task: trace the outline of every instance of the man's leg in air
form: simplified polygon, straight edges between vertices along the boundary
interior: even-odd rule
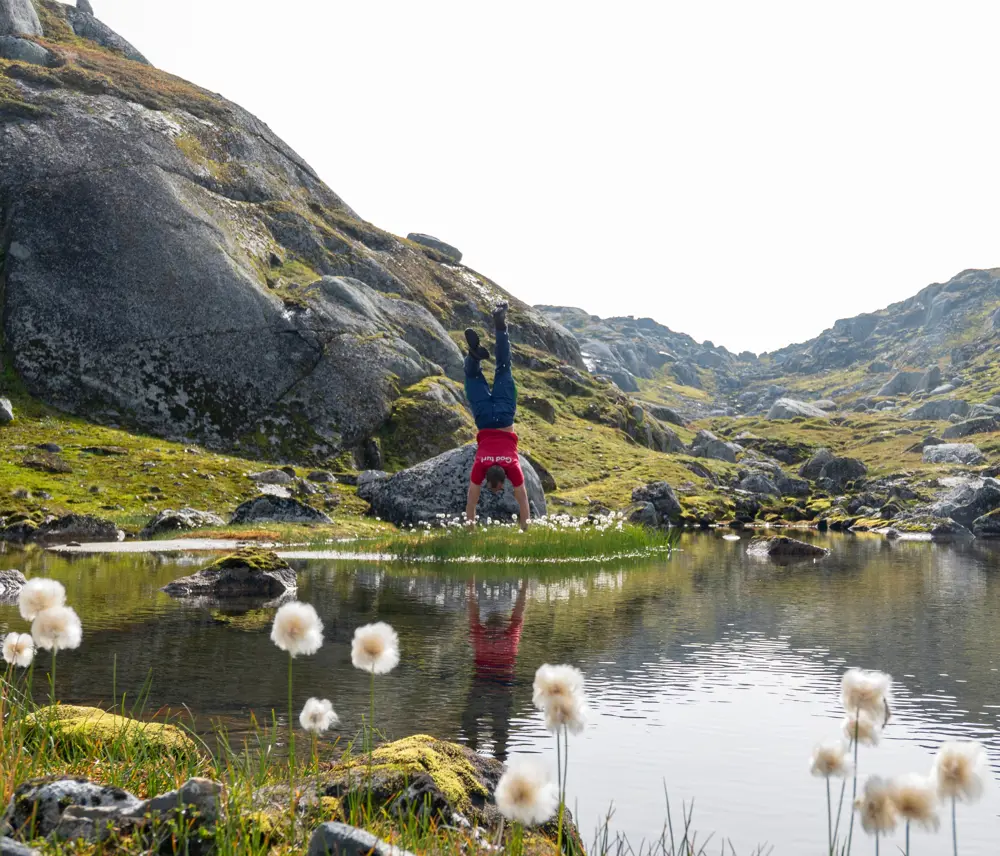
[[[481,368],[481,360],[489,357],[488,351],[480,345],[478,334],[469,328],[466,332],[466,338],[469,344],[469,353],[465,358],[465,392],[478,427],[483,427],[482,423],[491,423],[493,410],[491,390]]]
[[[507,303],[500,303],[493,314],[496,332],[496,364],[492,398],[493,413],[498,422],[503,422],[505,427],[514,423],[517,401],[517,392],[512,373],[510,340],[506,322]]]

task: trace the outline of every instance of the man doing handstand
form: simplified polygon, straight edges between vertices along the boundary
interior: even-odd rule
[[[510,341],[506,322],[507,302],[502,302],[493,312],[496,334],[496,366],[492,390],[483,374],[480,361],[489,358],[489,352],[481,345],[479,336],[473,328],[465,331],[470,353],[465,357],[465,391],[478,428],[477,441],[478,446],[471,474],[466,511],[467,522],[473,523],[484,480],[491,492],[498,494],[504,490],[506,480],[510,480],[520,510],[519,517],[521,529],[527,530],[530,513],[528,498],[518,454],[518,438],[514,426],[517,404],[517,391],[512,374]]]

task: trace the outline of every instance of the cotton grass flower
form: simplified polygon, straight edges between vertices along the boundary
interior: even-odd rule
[[[581,695],[583,691],[584,679],[579,669],[568,665],[557,665],[543,664],[536,672],[533,687],[533,703],[537,709],[544,711],[555,698],[568,699]]]
[[[845,737],[852,742],[856,740],[858,744],[873,747],[878,745],[881,737],[881,729],[878,723],[869,716],[863,712],[859,714],[850,714],[843,720],[842,729]]]
[[[278,648],[289,653],[292,658],[301,655],[312,655],[319,650],[323,642],[323,624],[312,605],[294,601],[282,605],[275,615],[270,638]]]
[[[317,735],[326,731],[338,724],[339,718],[335,712],[331,702],[325,699],[321,700],[313,697],[307,700],[300,714],[299,721],[302,728],[307,731]]]
[[[26,668],[31,665],[34,655],[35,646],[32,636],[26,633],[22,634],[11,632],[4,639],[2,649],[3,660],[11,666]]]
[[[876,836],[893,832],[899,824],[899,813],[894,797],[894,789],[890,783],[878,776],[872,776],[867,781],[861,797],[857,799],[855,805],[859,812],[862,828],[867,832]]]
[[[498,809],[508,819],[530,827],[545,823],[551,819],[559,806],[559,795],[556,785],[550,781],[544,768],[536,762],[528,760],[516,760],[509,763],[495,790],[495,799]]]
[[[31,634],[37,647],[54,652],[62,650],[79,648],[82,640],[82,626],[79,618],[72,608],[60,605],[44,609],[36,614],[32,623]]]
[[[400,658],[398,636],[394,629],[386,623],[379,622],[360,627],[355,631],[352,643],[351,657],[354,668],[374,674],[385,674],[391,671],[398,665]]]
[[[884,725],[888,720],[890,710],[889,706],[892,678],[884,672],[855,669],[847,670],[842,679],[842,703],[845,710],[849,715],[863,713]]]
[[[569,697],[555,696],[548,703],[544,711],[545,715],[546,729],[556,733],[562,728],[566,728],[571,734],[580,734],[586,726],[589,717],[587,707],[582,695],[577,694]]]
[[[914,774],[910,774],[894,779],[891,784],[892,799],[899,814],[908,825],[913,824],[929,832],[936,832],[940,826],[940,820],[938,814],[938,802],[936,784],[931,777]]]
[[[56,580],[45,578],[31,578],[21,589],[18,600],[19,610],[23,619],[30,622],[34,620],[38,614],[46,610],[64,606],[66,597],[64,586]]]
[[[976,802],[982,797],[986,780],[988,776],[988,764],[987,755],[982,745],[974,741],[954,741],[942,744],[935,758],[932,773],[940,798],[970,803]]]
[[[852,765],[849,752],[849,745],[842,741],[838,740],[824,743],[816,746],[810,759],[810,771],[813,776],[826,778],[835,777],[846,777],[852,772]]]

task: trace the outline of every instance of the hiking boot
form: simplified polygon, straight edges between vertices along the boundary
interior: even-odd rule
[[[490,358],[489,351],[481,345],[480,338],[477,332],[471,328],[465,329],[465,337],[469,347],[469,355],[478,360],[485,360]]]
[[[501,331],[506,329],[506,314],[509,308],[508,302],[502,301],[497,304],[492,312],[496,330]]]

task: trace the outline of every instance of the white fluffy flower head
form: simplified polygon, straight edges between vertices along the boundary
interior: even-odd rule
[[[973,803],[983,796],[985,781],[989,775],[987,755],[982,745],[975,741],[954,741],[942,744],[935,758],[932,774],[937,786],[939,796],[944,799],[954,799],[959,801]]]
[[[870,746],[878,746],[881,735],[881,729],[879,723],[863,712],[858,715],[852,714],[843,719],[843,733],[846,739],[852,743],[856,738],[859,745]]]
[[[276,646],[287,652],[293,657],[300,655],[311,655],[317,652],[323,643],[323,624],[312,605],[294,601],[281,605],[275,616],[270,637]]]
[[[400,659],[399,644],[397,633],[389,624],[382,622],[361,626],[355,631],[352,643],[351,655],[352,663],[358,669],[375,674],[385,674],[393,670],[398,664]]]
[[[543,711],[547,709],[552,700],[557,698],[566,699],[582,696],[584,681],[583,675],[578,668],[567,665],[557,665],[543,664],[536,672],[533,687],[533,702],[536,708]]]
[[[583,697],[582,693],[571,696],[555,696],[550,699],[545,709],[545,716],[546,726],[550,731],[557,732],[564,727],[574,734],[578,734],[583,731],[589,718],[589,712]]]
[[[12,631],[4,639],[2,649],[3,660],[11,665],[26,668],[31,664],[34,654],[34,641],[30,634],[21,634]]]
[[[813,776],[828,778],[833,777],[846,777],[852,770],[852,763],[850,759],[849,745],[839,740],[816,745],[810,760],[810,769]]]
[[[46,578],[31,578],[22,588],[19,594],[18,604],[21,616],[27,621],[33,621],[38,614],[45,610],[57,607],[62,607],[65,603],[65,590],[62,584],[55,580]]]
[[[903,819],[910,823],[918,826],[929,832],[936,832],[941,824],[938,814],[938,801],[935,781],[930,777],[914,774],[909,774],[892,780],[892,798],[898,812]]]
[[[323,699],[309,698],[302,709],[299,720],[301,727],[305,730],[317,734],[323,733],[338,724],[339,718],[335,712],[330,701]]]
[[[859,812],[861,823],[864,830],[871,834],[883,834],[892,832],[897,827],[899,820],[899,814],[894,798],[894,789],[890,783],[878,776],[872,776],[867,781],[862,795],[858,798],[855,805]]]
[[[881,724],[888,722],[892,678],[888,674],[877,671],[869,671],[855,668],[847,671],[842,678],[842,703],[848,715],[854,715],[860,712],[866,714]]]
[[[67,649],[76,649],[82,642],[82,626],[79,618],[72,608],[64,606],[55,606],[37,613],[31,627],[31,634],[37,647],[47,650],[57,651]]]
[[[555,784],[551,782],[544,768],[533,760],[516,760],[509,763],[495,790],[495,801],[500,812],[508,819],[529,826],[539,825],[550,820],[558,809],[559,797]]]

